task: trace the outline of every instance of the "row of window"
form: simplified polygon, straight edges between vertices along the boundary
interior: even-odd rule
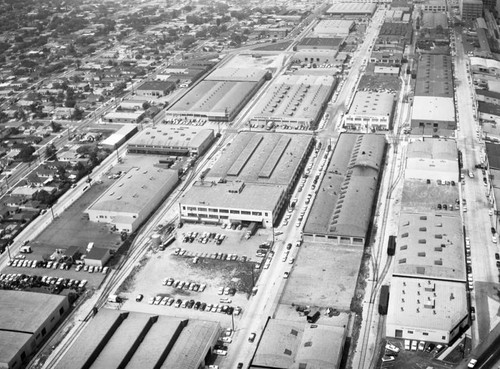
[[[182,206],[182,210],[202,212],[217,213],[222,213],[239,214],[243,215],[262,216],[262,212],[255,211],[237,210],[230,209],[232,210],[226,209],[208,208],[196,207],[186,206]],[[267,218],[268,212],[263,213]]]

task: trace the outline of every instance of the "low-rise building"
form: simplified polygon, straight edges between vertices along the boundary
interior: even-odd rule
[[[483,4],[482,0],[461,0],[460,3],[460,11],[462,19],[466,21],[473,21],[478,18],[482,17],[483,9]]]
[[[500,117],[500,105],[495,104],[481,101],[479,101],[478,104],[478,110],[479,118],[484,120],[491,121],[497,121]]]
[[[125,125],[121,127],[121,128],[99,143],[100,146],[106,149],[114,150],[118,148],[130,138],[137,132],[137,125]]]
[[[144,118],[145,112],[143,111],[127,112],[119,111],[111,112],[102,117],[102,120],[107,123],[123,123],[128,124],[138,123]]]
[[[128,152],[133,153],[161,155],[192,156],[198,156],[203,154],[211,145],[215,138],[213,129],[200,129],[199,127],[187,126],[180,126],[160,124],[155,126],[145,128],[129,141],[127,145]]]
[[[147,81],[136,88],[136,92],[138,95],[159,97],[164,96],[168,94],[175,89],[176,85],[175,83],[168,81]]]
[[[394,95],[389,93],[381,92],[374,92],[358,91],[355,96],[349,110],[345,116],[344,127],[351,130],[366,132],[384,130],[390,130],[392,123],[392,119],[394,107]]]
[[[112,256],[110,249],[98,247],[93,247],[85,256],[84,262],[86,266],[87,265],[97,267],[104,267]]]
[[[415,96],[413,102],[411,121],[412,133],[417,134],[423,134],[428,136],[439,135],[439,131],[452,131],[456,129],[454,98],[444,97],[422,96]]]

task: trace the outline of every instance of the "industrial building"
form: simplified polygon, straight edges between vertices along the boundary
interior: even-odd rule
[[[368,235],[372,218],[372,214],[378,190],[379,182],[382,172],[386,144],[384,135],[368,134],[357,134],[345,133],[340,136],[323,179],[320,185],[303,230],[303,239],[318,242],[364,246]]]
[[[175,83],[168,81],[146,81],[138,87],[135,90],[138,95],[147,96],[159,97],[164,96],[168,94],[175,89],[176,85]]]
[[[305,317],[303,322],[290,321],[269,318],[249,368],[276,369],[297,369],[304,368],[327,369],[335,369],[340,368],[347,332],[346,327],[337,327],[329,325],[319,324],[312,325],[306,322]]]
[[[390,129],[392,125],[392,121],[394,106],[394,95],[390,93],[380,92],[357,91],[355,96],[351,105],[344,119],[344,127],[350,130],[362,131],[362,132],[385,131]]]
[[[302,49],[301,51],[297,51],[293,56],[293,60],[299,62],[306,64],[314,68],[322,64],[337,64],[337,58],[339,55],[338,50],[332,49]]]
[[[283,75],[278,77],[259,100],[252,112],[251,122],[267,123],[272,122],[287,124],[294,126],[302,126],[309,129],[314,127],[320,119],[323,112],[333,92],[337,80],[331,76],[299,75]]]
[[[107,309],[101,309],[73,343],[55,366],[56,369],[112,368],[139,369],[197,369],[205,367],[207,358],[211,354],[220,332],[220,325],[216,322],[203,321]]]
[[[463,0],[459,2],[461,16],[463,21],[474,21],[478,18],[482,17],[483,9],[483,4],[482,0]]]
[[[202,81],[198,83],[185,95],[168,109],[165,114],[165,117],[191,117],[206,118],[211,121],[232,121],[236,116],[262,85],[270,75],[266,70],[257,68],[221,68],[214,71]]]
[[[388,51],[389,50],[373,50],[370,56],[370,62],[373,63],[393,65],[399,66],[402,64],[403,56],[403,51],[392,50]],[[398,70],[399,72],[399,67]]]
[[[314,50],[318,49],[323,50],[334,50],[338,51],[344,43],[344,37],[306,37],[297,43],[296,47],[297,51],[308,50]]]
[[[421,6],[423,11],[430,12],[445,13],[447,9],[447,7],[446,0],[426,0]]]
[[[190,156],[200,156],[209,148],[215,139],[214,132],[212,129],[205,129],[193,126],[181,126],[161,124],[145,128],[129,141],[127,145],[128,152],[133,153],[161,155]]]
[[[145,111],[135,111],[133,112],[117,111],[108,113],[101,118],[103,122],[108,123],[119,123],[126,124],[139,123],[143,119],[145,115]]]
[[[392,276],[407,277],[419,277],[440,280],[463,282],[465,287],[466,278],[465,257],[461,218],[457,215],[451,216],[428,213],[424,214],[404,212],[399,217],[399,222],[395,260],[396,260]]]
[[[452,71],[453,69],[451,56],[438,54],[421,54],[418,61],[415,91],[415,96],[447,97],[452,99],[454,95],[453,80],[453,76]]]
[[[386,336],[404,339],[417,340],[445,344],[449,344],[467,327],[469,319],[467,307],[467,294],[464,284],[454,282],[429,279],[424,276],[416,276],[412,278],[393,277],[391,280],[390,299],[386,321]]]
[[[500,61],[495,60],[491,59],[476,57],[470,57],[470,68],[473,73],[477,73],[489,75],[497,77],[500,76]]]
[[[444,97],[420,96],[414,96],[411,119],[412,134],[432,136],[439,135],[439,131],[443,131],[444,135],[449,135],[451,131],[456,129],[454,98]]]
[[[132,168],[111,186],[85,210],[89,217],[90,221],[102,223],[107,223],[114,230],[131,233],[139,227],[148,217],[151,213],[170,192],[174,189],[178,182],[178,171],[159,168],[152,165],[148,167]]]
[[[446,30],[448,27],[448,21],[446,13],[427,12],[423,12],[423,14],[421,28],[426,29],[434,29],[438,27],[439,25],[442,29]]]
[[[435,138],[426,138],[421,141],[414,141],[409,144],[406,157],[405,179],[422,179],[435,181],[439,180],[444,183],[453,181],[457,182],[460,180],[459,173],[459,169],[457,145],[455,141]]]
[[[337,3],[333,4],[330,8],[326,10],[325,14],[332,16],[341,16],[345,18],[349,18],[363,16],[370,17],[376,12],[377,5],[372,3],[356,3],[353,2],[349,3]]]
[[[381,27],[378,36],[377,40],[377,44],[391,44],[393,43],[406,45],[405,44],[411,43],[413,30],[411,24],[398,22],[384,22]]]
[[[335,20],[323,19],[325,20],[320,20],[313,30],[313,34],[318,37],[328,37],[339,36],[344,37],[348,36],[353,29],[355,25],[354,21],[350,20]]]
[[[28,358],[45,340],[64,315],[69,311],[69,302],[67,297],[58,295],[32,292],[9,290],[3,290],[0,296],[0,365],[2,368],[13,369],[24,367]]]
[[[179,200],[179,212],[181,220],[196,222],[229,223],[236,222],[241,223],[256,222],[268,227],[274,224],[280,211],[286,204],[294,185],[298,179],[307,159],[308,154],[313,146],[313,140],[311,136],[302,134],[288,134],[244,132],[238,135],[201,181],[196,182]]]
[[[137,132],[137,126],[135,125],[125,124],[117,131],[112,134],[104,140],[99,143],[100,146],[105,149],[114,150],[119,147],[129,139]]]
[[[90,251],[85,255],[84,264],[87,265],[97,267],[104,267],[111,257],[112,255],[110,249],[97,247],[92,247]]]
[[[480,101],[478,103],[478,114],[480,119],[488,121],[494,121],[496,122],[499,118],[500,120],[500,106],[494,103],[491,103]]]

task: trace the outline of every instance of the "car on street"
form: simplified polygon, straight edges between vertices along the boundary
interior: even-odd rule
[[[254,342],[254,341],[256,337],[256,333],[252,332],[254,333],[251,333],[248,339],[248,340],[250,343]]]
[[[395,357],[393,356],[385,356],[383,357],[382,358],[382,362],[390,362],[395,360]]]
[[[144,297],[143,294],[138,294],[136,297],[136,302],[138,302],[142,301],[143,297]]]
[[[289,275],[289,272],[284,272],[283,278],[286,279],[288,279]]]
[[[472,360],[471,358],[467,366],[469,368],[474,368],[477,363],[477,359],[472,358]]]

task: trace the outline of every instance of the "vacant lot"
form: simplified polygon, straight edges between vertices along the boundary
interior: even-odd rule
[[[149,298],[157,295],[204,302],[208,304],[219,304],[221,298],[231,298],[230,306],[240,306],[244,309],[252,288],[259,275],[260,269],[255,268],[257,262],[261,260],[254,256],[259,243],[263,242],[268,238],[267,231],[261,230],[249,240],[244,240],[245,228],[239,230],[222,229],[216,226],[188,224],[177,230],[178,235],[176,241],[164,251],[150,252],[140,264],[142,265],[128,281],[120,287],[119,292],[126,300],[124,308],[130,310],[164,314],[176,316],[216,320],[224,324],[229,324],[231,317],[223,314],[198,311],[193,309],[177,309],[172,306],[148,305]],[[211,241],[204,244],[196,240],[192,243],[182,241],[183,235],[195,231],[200,234],[204,232],[214,232],[223,234],[227,237],[220,246]],[[172,278],[186,282],[193,282],[207,285],[206,289],[202,292],[188,291],[162,285],[163,278]],[[235,261],[213,259],[209,256],[216,253],[237,254],[239,259]],[[221,287],[235,288],[238,292],[233,296],[219,295],[217,290]],[[187,251],[183,256],[175,255],[174,250],[178,247]],[[144,295],[144,301],[136,302],[135,297],[140,293]],[[243,255],[248,257],[246,262],[240,261]],[[193,262],[195,257],[198,257],[198,263]]]
[[[260,51],[283,51],[287,49],[291,44],[291,41],[285,41],[287,42],[274,43],[256,48],[253,50]]]
[[[330,307],[345,311],[350,310],[350,305],[356,285],[363,249],[350,246],[337,246],[322,244],[304,243],[301,247],[285,289],[281,302],[283,304],[307,305],[311,306]]]
[[[378,90],[386,90],[394,92],[399,91],[400,87],[400,82],[398,77],[377,75],[364,74],[361,78],[358,86],[358,90],[368,89],[373,91]]]

